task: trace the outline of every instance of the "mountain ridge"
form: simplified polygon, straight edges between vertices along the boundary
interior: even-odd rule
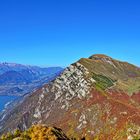
[[[121,60],[117,59],[115,59],[107,55],[103,54],[95,54],[89,57],[89,59],[99,58],[97,57],[102,58],[106,58],[120,62],[121,62],[132,65],[138,68],[140,68],[138,65],[133,64],[126,61]]]
[[[8,112],[3,113],[0,117],[0,131],[1,133],[18,128],[23,130],[29,128],[33,124],[46,124],[50,126],[56,126],[63,129],[65,133],[69,136],[73,135],[80,137],[89,137],[90,139],[98,137],[104,140],[112,140],[116,137],[119,137],[121,139],[126,139],[130,136],[129,129],[134,129],[134,133],[139,133],[134,128],[140,128],[140,107],[139,100],[137,100],[140,96],[140,89],[139,85],[140,81],[140,72],[138,68],[130,64],[123,63],[113,59],[113,64],[107,61],[98,61],[92,60],[88,58],[83,58],[68,67],[54,80],[48,84],[45,85],[41,88],[35,91],[28,96],[13,109]]]
[[[3,109],[7,108],[7,104],[10,102],[11,104],[9,104],[10,106],[14,101],[13,99],[17,97],[18,98],[24,98],[21,96],[23,96],[42,86],[52,80],[63,71],[63,68],[59,67],[55,67],[41,68],[37,66],[25,65],[13,63],[8,63],[4,62],[6,63],[0,63],[0,100],[3,99],[4,99],[3,96],[5,96],[5,99],[4,101],[0,103],[0,114]]]
[[[33,84],[36,85],[38,81],[38,85],[40,85],[39,82],[42,83],[44,81],[45,84],[47,78],[50,79],[52,78],[50,77],[54,77],[59,73],[63,71],[63,68],[59,67],[54,67],[42,68],[37,66],[25,65],[13,63],[9,63],[5,62],[4,63],[0,63],[0,95],[9,95],[8,93],[4,93],[4,87],[7,91],[7,89],[15,87],[15,86],[24,90],[31,86],[33,87]],[[11,87],[8,86],[12,85],[11,86]],[[26,92],[25,90],[24,94]]]

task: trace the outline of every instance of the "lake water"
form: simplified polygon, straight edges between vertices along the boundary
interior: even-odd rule
[[[4,109],[5,105],[13,101],[17,98],[19,97],[15,96],[0,96],[0,112]]]

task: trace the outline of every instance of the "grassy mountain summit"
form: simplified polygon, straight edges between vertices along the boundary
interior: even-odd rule
[[[126,62],[122,62],[114,59],[108,56],[101,54],[97,54],[99,55],[93,55],[87,59],[88,58],[81,58],[79,62],[83,65],[89,70],[91,74],[94,73],[101,75],[103,75],[110,78],[115,81],[116,81],[113,88],[116,90],[121,90],[126,92],[131,95],[134,93],[139,92],[140,90],[140,68],[131,64],[130,64]]]
[[[140,69],[133,65],[126,62],[122,62],[109,57],[104,55],[94,55],[88,58],[83,58],[66,68],[62,74],[61,74],[54,80],[48,84],[45,85],[41,88],[33,92],[28,96],[21,102],[15,106],[15,108],[3,113],[0,117],[0,132],[1,134],[15,129],[26,130],[34,124],[45,124],[48,126],[55,126],[61,128],[65,133],[68,137],[81,138],[85,137],[86,139],[117,140],[126,140],[130,138],[134,138],[140,135],[140,86]]]

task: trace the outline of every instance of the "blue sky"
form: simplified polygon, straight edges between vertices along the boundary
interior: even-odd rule
[[[102,53],[121,60],[128,61],[137,65],[140,66],[140,1],[138,0],[69,0],[1,0],[0,3],[0,61],[14,62],[18,63],[35,65],[46,66],[66,66],[74,62],[82,57],[88,57],[93,54]]]

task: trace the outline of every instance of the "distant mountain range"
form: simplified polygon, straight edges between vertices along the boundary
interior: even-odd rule
[[[53,67],[43,68],[35,66],[24,65],[12,63],[0,63],[0,95],[22,95],[28,92],[31,92],[31,90],[37,87],[38,87],[43,84],[46,83],[54,78],[63,71],[63,68],[59,67]]]
[[[65,132],[68,137],[72,137],[78,140],[79,139],[85,137],[85,139],[94,140],[127,140],[140,139],[140,72],[140,68],[129,63],[116,60],[106,55],[99,54],[97,55],[93,55],[88,58],[83,58],[76,62],[71,65],[67,68],[59,75],[53,80],[47,84],[44,85],[40,88],[32,92],[26,96],[12,107],[4,111],[0,116],[0,132],[1,134],[5,132],[12,131],[17,128],[22,130],[26,130],[34,124],[45,124],[48,126],[56,126],[60,128]]]

